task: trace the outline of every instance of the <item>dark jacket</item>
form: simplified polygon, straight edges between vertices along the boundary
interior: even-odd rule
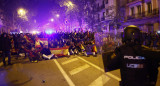
[[[21,46],[24,46],[27,42],[25,38],[21,37],[19,38],[18,38],[17,42],[18,40],[18,47],[20,50]]]
[[[41,52],[43,54],[47,55],[51,55],[50,49],[48,48],[43,48]]]
[[[2,37],[0,35],[0,51],[2,51]]]
[[[108,66],[107,67],[108,70],[111,70],[120,68],[122,82],[122,86],[151,86],[150,83],[151,82],[155,82],[155,84],[157,80],[158,68],[158,62],[160,62],[160,51],[153,51],[153,50],[148,48],[144,46],[139,45],[133,46],[125,45],[123,45],[115,49],[115,57],[110,61]]]
[[[11,47],[11,39],[10,41],[9,37],[2,37],[1,41],[2,43],[1,47],[2,45],[2,51],[10,51]]]

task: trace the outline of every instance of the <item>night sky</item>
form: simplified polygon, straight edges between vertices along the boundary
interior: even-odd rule
[[[51,11],[57,11],[61,10],[59,9],[64,10],[60,8],[59,4],[59,0],[0,0],[0,7],[4,9],[5,9],[7,15],[12,16],[13,13],[17,14],[16,13],[19,8],[23,8],[27,10],[31,20],[32,21],[36,19],[37,23],[41,24],[40,25],[45,23],[51,18],[52,18],[53,15],[52,15]]]
[[[35,4],[35,7],[37,8],[35,8],[37,12],[37,16],[35,17],[37,21],[37,23],[43,24],[47,22],[50,18],[52,18],[53,15],[52,15],[51,11],[57,10],[58,12],[59,8],[60,8],[58,3],[53,0],[54,1],[48,0],[39,0],[37,4]]]

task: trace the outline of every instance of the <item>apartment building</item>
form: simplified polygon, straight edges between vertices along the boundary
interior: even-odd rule
[[[94,28],[95,28],[104,32],[109,33],[115,33],[115,29],[116,31],[118,27],[119,28],[117,25],[118,20],[117,22],[118,18],[119,20],[118,14],[119,14],[123,15],[125,12],[119,10],[121,10],[120,8],[124,5],[126,1],[124,0],[96,0],[95,4],[97,9],[96,12],[95,17],[96,23],[95,21]]]
[[[96,9],[95,19],[96,21],[94,26],[96,27],[94,28],[104,31],[106,30],[108,33],[109,29],[109,22],[111,21],[111,17],[115,15],[116,14],[112,12],[116,9],[113,10],[113,8],[112,9],[110,8],[111,9],[106,8],[110,6],[111,8],[111,6],[114,7],[116,5],[115,1],[117,0],[96,0],[96,3],[97,7],[96,5],[97,11]],[[108,16],[108,15],[112,13],[112,16]]]
[[[125,15],[126,15],[124,24],[123,25],[124,27],[130,25],[135,25],[139,27],[140,27],[141,30],[148,33],[153,33],[159,30],[159,13],[158,0],[126,0],[127,2],[125,10]]]

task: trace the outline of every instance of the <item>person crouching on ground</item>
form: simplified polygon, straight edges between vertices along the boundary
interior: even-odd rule
[[[55,58],[59,58],[57,56],[51,53],[49,47],[48,49],[48,45],[45,45],[42,50],[41,53],[44,59],[50,60],[51,59],[55,57]]]
[[[40,52],[42,49],[43,48],[37,49],[36,50],[34,46],[31,47],[31,49],[27,49],[23,46],[22,45],[22,50],[23,48],[25,52],[29,53],[29,58],[31,62],[38,62],[39,57],[38,52]]]

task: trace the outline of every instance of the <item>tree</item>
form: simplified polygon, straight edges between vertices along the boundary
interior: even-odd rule
[[[95,5],[96,7],[95,2],[95,0],[92,0],[86,4],[85,9],[85,14],[83,15],[87,15],[85,17],[85,22],[87,22],[89,29],[90,27],[93,31],[93,27],[95,22],[95,16],[94,16],[96,13]]]
[[[106,14],[106,18],[108,22],[109,21],[110,26],[113,26],[109,28],[112,29],[116,31],[117,30],[118,30],[124,21],[124,19],[125,7],[122,5],[119,4],[123,1],[120,2],[120,0],[116,0],[116,4],[117,3],[114,7],[114,5],[110,6],[107,6],[109,7],[105,9],[111,10],[113,10],[107,13],[109,14]],[[117,32],[114,33],[117,34]]]
[[[34,9],[33,8],[34,5],[32,4],[36,4],[37,0],[0,0],[0,8],[2,11],[0,14],[3,16],[2,19],[4,25],[6,29],[14,30],[15,29],[19,27],[19,25],[26,26],[31,25],[27,23],[29,23],[29,19],[30,21],[34,15],[35,17],[35,12],[33,9],[32,12],[30,8]],[[18,17],[17,12],[18,8],[19,8],[21,7],[25,8],[29,11],[28,15],[27,13],[28,21],[23,24],[20,23],[24,22],[24,20]],[[25,26],[24,28],[26,28]],[[25,24],[27,25],[24,25]]]
[[[67,19],[68,17],[71,23],[74,21],[78,21],[79,22],[79,26],[82,27],[83,20],[84,21],[88,23],[88,25],[93,25],[93,19],[94,21],[93,14],[94,12],[92,11],[93,7],[92,9],[95,0],[74,0],[70,1],[66,0],[62,0],[64,1],[60,2],[60,5],[63,7],[64,6],[66,10],[66,13],[65,13],[67,17]]]

